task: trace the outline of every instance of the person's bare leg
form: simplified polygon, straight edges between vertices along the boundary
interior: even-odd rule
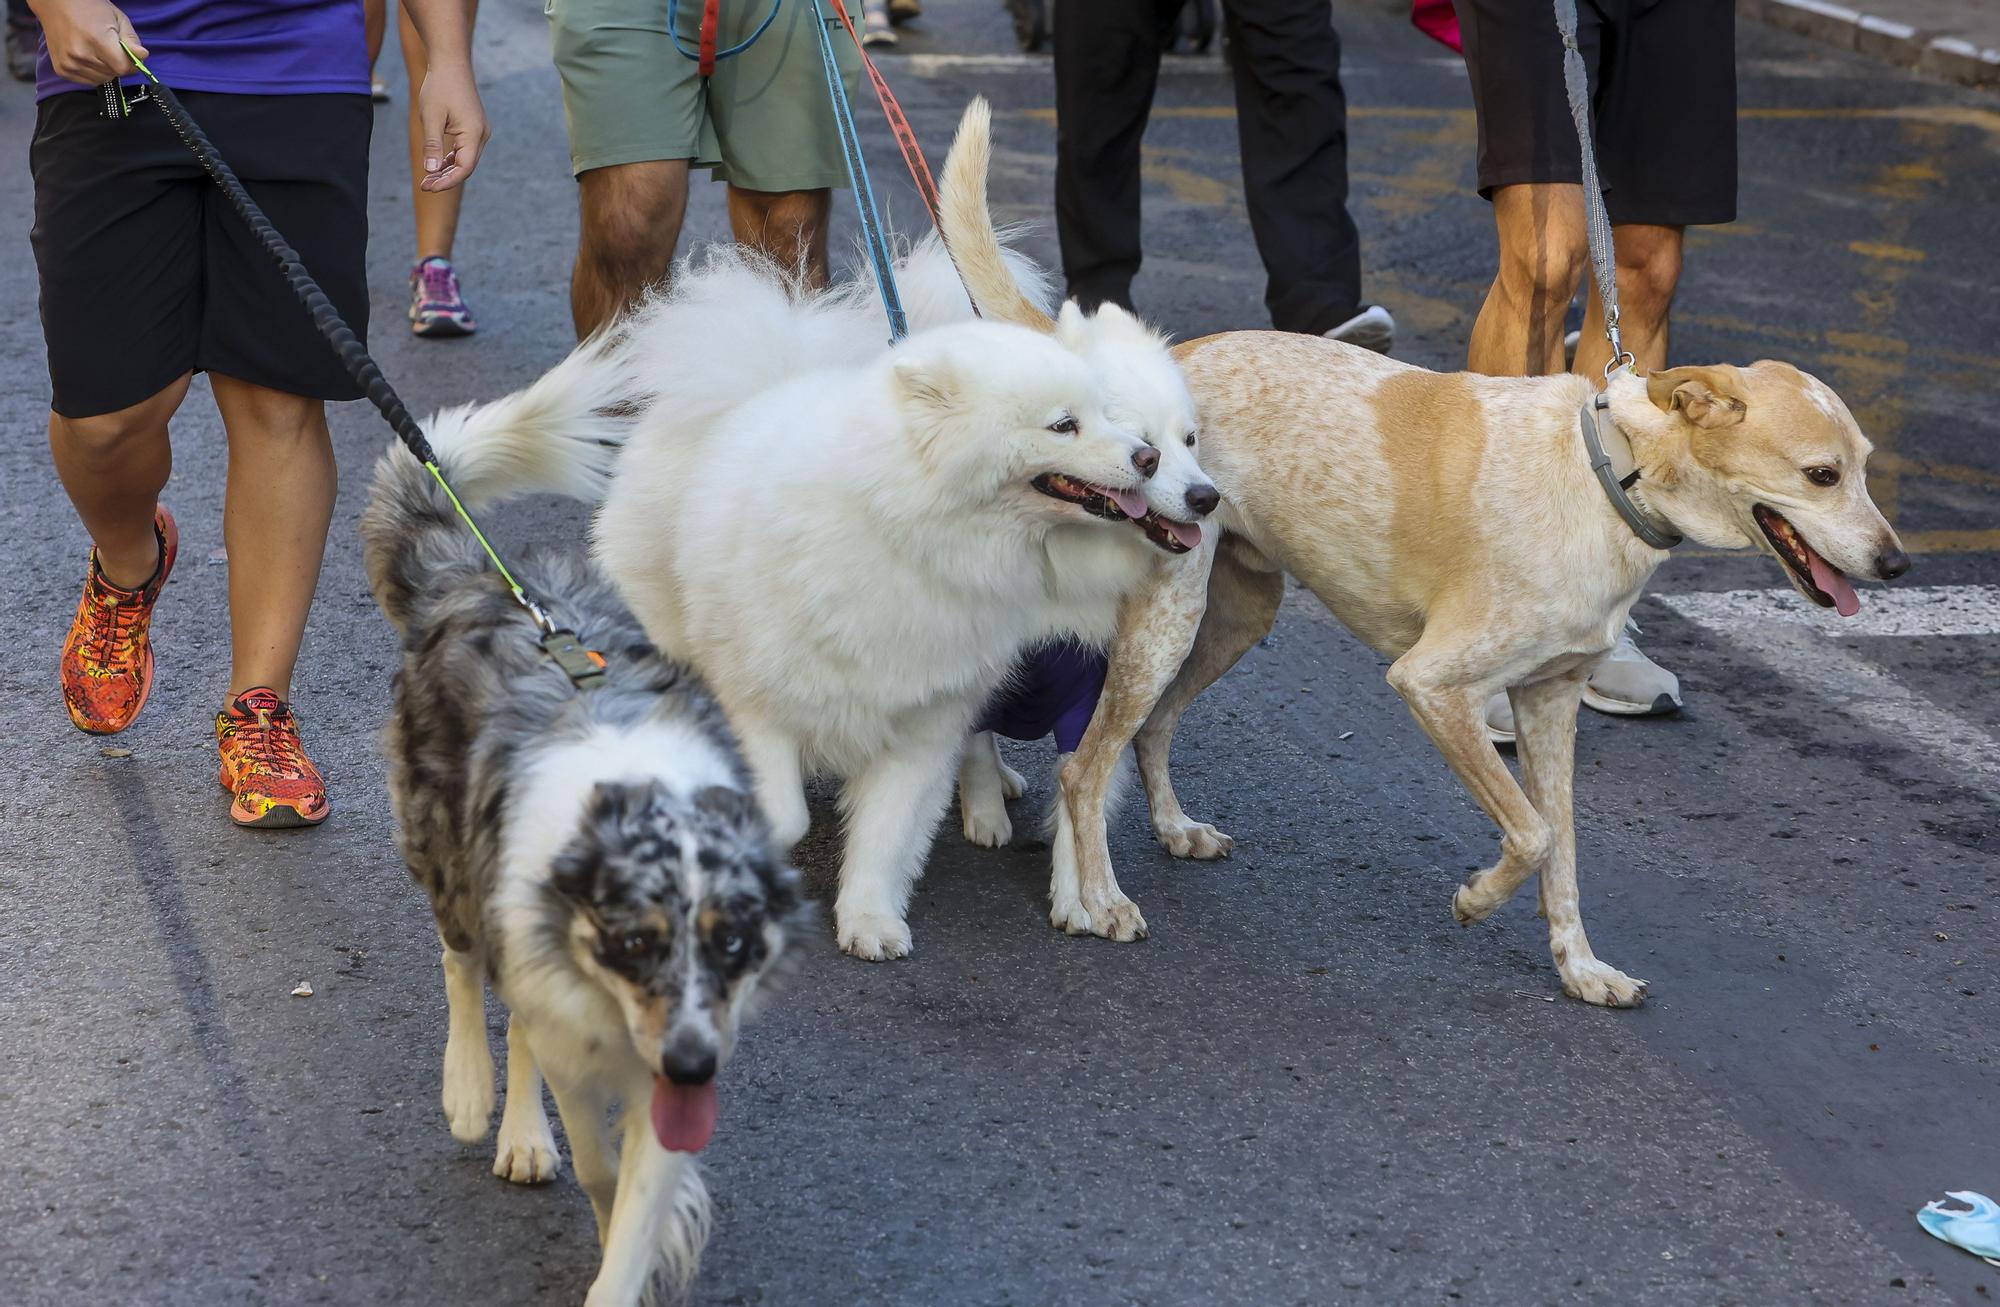
[[[1621,337],[1638,370],[1645,372],[1667,367],[1670,312],[1682,266],[1683,227],[1623,223],[1613,229],[1620,307]],[[1573,368],[1577,374],[1601,380],[1611,352],[1604,330],[1602,309],[1594,285],[1587,297],[1586,313]]]
[[[424,135],[419,112],[419,95],[427,70],[427,53],[405,6],[399,6],[399,36],[409,83],[407,128],[416,234],[416,259],[435,257],[451,260],[465,187],[439,191],[424,191],[419,184],[428,174],[424,166]],[[468,28],[477,11],[477,0],[467,0]]]
[[[211,382],[227,435],[229,453],[224,514],[224,540],[231,562],[229,581],[232,658],[229,698],[254,686],[265,686],[289,700],[292,675],[321,566],[337,488],[336,464],[322,402],[268,389],[212,372]]]
[[[816,288],[826,286],[830,280],[828,238],[832,191],[828,189],[782,192],[751,191],[732,185],[728,187],[728,208],[733,235],[739,243],[758,249],[786,269],[803,269],[807,283]]]
[[[1546,375],[1565,371],[1564,316],[1588,265],[1587,240],[1581,188],[1575,184],[1534,184],[1501,187],[1493,193],[1492,206],[1500,243],[1499,269],[1471,333],[1467,369],[1490,375]]]
[[[579,340],[604,324],[670,272],[688,199],[688,159],[631,163],[587,171],[578,178],[581,215],[579,244],[571,285],[573,323]]]
[[[185,374],[159,392],[136,405],[108,414],[73,420],[50,413],[49,442],[58,475],[96,549],[100,567],[109,583],[123,589],[137,589],[150,581],[161,559],[153,522],[158,499],[172,469],[168,422],[186,393],[191,378]]]

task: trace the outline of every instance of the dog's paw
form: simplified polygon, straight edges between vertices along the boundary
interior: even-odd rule
[[[962,803],[962,830],[967,841],[978,847],[1001,848],[1011,842],[1013,831],[1011,819],[1003,803],[997,802],[987,804],[974,801]]]
[[[486,1135],[495,1100],[491,1057],[466,1052],[448,1042],[445,1060],[442,1105],[453,1137],[465,1143],[477,1142]]]
[[[1010,801],[1020,799],[1025,791],[1025,783],[1022,775],[1003,761],[998,764],[1002,792],[1005,798]]]
[[[1156,835],[1162,845],[1176,858],[1203,860],[1214,860],[1228,857],[1233,848],[1233,839],[1212,825],[1184,819],[1176,824],[1156,824]]]
[[[1052,900],[1050,919],[1051,925],[1071,935],[1087,935],[1093,933],[1093,923],[1092,918],[1079,899],[1072,895]]]
[[[1118,942],[1130,942],[1148,936],[1147,926],[1135,903],[1121,896],[1115,899],[1087,907],[1080,898],[1066,898],[1053,901],[1050,916],[1051,924],[1071,935],[1092,935]]]
[[[525,1127],[517,1127],[503,1115],[493,1167],[494,1174],[513,1183],[527,1185],[547,1183],[555,1178],[560,1169],[560,1160],[552,1133],[545,1119]]]
[[[1451,906],[1452,915],[1460,925],[1469,925],[1485,920],[1511,896],[1494,894],[1487,888],[1491,883],[1491,872],[1481,872],[1473,875],[1455,891]]]
[[[877,962],[897,959],[909,955],[912,947],[910,931],[906,921],[886,914],[856,913],[838,915],[837,941],[842,951],[862,960]]]
[[[1622,1008],[1636,1007],[1642,1004],[1648,993],[1648,982],[1628,975],[1594,958],[1581,962],[1573,962],[1561,968],[1563,989],[1569,996],[1594,1005]]]

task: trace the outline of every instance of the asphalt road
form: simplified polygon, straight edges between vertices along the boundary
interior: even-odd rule
[[[1295,595],[1271,638],[1190,714],[1177,759],[1185,802],[1238,837],[1231,862],[1181,866],[1155,847],[1136,803],[1113,830],[1122,877],[1154,931],[1137,946],[1064,938],[1045,924],[1045,850],[970,851],[948,830],[913,906],[916,956],[885,967],[840,958],[824,930],[796,987],[754,1027],[725,1077],[723,1123],[709,1162],[720,1221],[695,1298],[704,1304],[1611,1304],[1988,1303],[2000,1272],[1921,1233],[1911,1213],[1949,1188],[2000,1193],[2000,931],[2000,604],[1978,584],[2000,581],[2000,306],[1990,230],[2000,195],[2000,102],[1752,28],[1742,38],[1742,222],[1693,237],[1674,349],[1683,362],[1786,357],[1840,388],[1879,446],[1874,487],[1918,558],[1906,585],[1950,588],[1853,635],[1793,624],[1797,606],[1715,596],[1783,584],[1766,560],[1677,556],[1638,607],[1648,649],[1683,676],[1690,708],[1678,721],[1582,723],[1578,800],[1586,910],[1599,953],[1655,985],[1643,1010],[1607,1012],[1562,1000],[1530,895],[1472,930],[1453,925],[1447,903],[1463,871],[1490,858],[1494,836],[1382,682],[1380,662]],[[246,834],[228,827],[208,734],[227,650],[219,544],[221,434],[198,386],[176,428],[183,565],[158,614],[159,687],[119,759],[67,726],[53,675],[87,545],[48,471],[25,164],[30,95],[1,87],[0,456],[9,628],[0,670],[0,1300],[10,1304],[504,1304],[578,1300],[597,1260],[587,1202],[569,1179],[531,1191],[492,1178],[489,1150],[455,1144],[436,1106],[445,1012],[429,915],[393,853],[376,742],[394,645],[366,595],[353,528],[366,467],[386,433],[364,405],[334,416],[347,483],[296,699],[337,808],[314,834]],[[374,258],[377,357],[419,406],[497,395],[563,352],[573,211],[556,86],[534,8],[487,6],[478,51],[499,134],[473,188],[458,260],[484,330],[466,343],[416,343],[399,330],[409,235],[397,103],[377,120]],[[1381,5],[1343,5],[1357,202],[1374,294],[1398,314],[1405,358],[1454,366],[1494,256],[1486,209],[1470,192],[1472,130],[1462,72]],[[1144,309],[1180,335],[1265,323],[1238,182],[1227,79],[1213,58],[1171,67],[1150,141]],[[932,0],[930,18],[885,65],[933,152],[973,90],[999,107],[997,198],[1047,259],[1052,92],[1045,63],[1015,56],[993,0]],[[906,231],[922,216],[871,105],[860,106],[877,175]],[[578,514],[546,503],[501,519],[506,538],[576,536]],[[721,231],[720,193],[700,187],[692,236]],[[832,847],[816,832],[803,857],[825,893]],[[1020,749],[1041,801],[1047,755]]]

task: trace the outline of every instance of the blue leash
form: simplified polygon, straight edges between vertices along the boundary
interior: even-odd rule
[[[773,0],[771,11],[750,36],[736,45],[727,49],[714,52],[712,58],[717,60],[738,55],[755,43],[774,22],[783,0]],[[697,50],[691,51],[684,46],[678,33],[677,12],[677,0],[668,0],[667,19],[670,39],[677,52],[691,60],[700,61],[703,55]]]
[[[813,0],[816,18],[815,27],[850,184],[854,192],[862,230],[890,327],[892,345],[909,335],[907,320],[893,273],[893,262],[883,230],[846,89],[836,60],[823,7],[825,0]]]

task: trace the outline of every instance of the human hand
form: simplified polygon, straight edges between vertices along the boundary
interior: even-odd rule
[[[419,118],[422,126],[425,176],[419,184],[422,191],[445,191],[461,184],[472,174],[491,131],[469,65],[440,65],[432,63],[419,94]]]
[[[70,81],[88,85],[98,85],[136,71],[133,59],[126,51],[143,60],[148,53],[123,12],[107,0],[30,0],[30,6],[40,19],[54,72]]]

